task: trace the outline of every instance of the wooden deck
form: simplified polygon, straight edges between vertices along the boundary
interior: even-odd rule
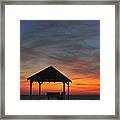
[[[100,100],[100,95],[69,95],[69,100]],[[40,95],[42,96],[36,95],[31,95],[33,96],[25,95],[21,95],[20,98],[20,100],[48,100],[48,96],[46,95]],[[56,98],[50,97],[49,101],[50,100],[68,100],[68,96],[66,94],[65,99],[59,98],[60,97]]]

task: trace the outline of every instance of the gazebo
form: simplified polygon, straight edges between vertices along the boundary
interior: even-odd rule
[[[55,82],[53,83],[58,82],[62,82],[63,84],[63,95],[65,99],[65,84],[67,84],[68,86],[68,98],[69,100],[69,82],[72,82],[70,79],[65,76],[60,72],[58,70],[51,66],[50,66],[45,69],[37,73],[36,73],[33,75],[27,78],[27,80],[30,80],[30,97],[32,94],[32,83],[34,82],[38,82],[39,84],[39,94],[41,97],[41,87],[42,83],[47,82]]]

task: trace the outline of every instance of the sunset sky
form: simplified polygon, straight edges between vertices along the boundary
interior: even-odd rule
[[[20,91],[21,95],[29,95],[29,82],[26,77],[32,76],[31,75],[44,69],[51,65],[56,68],[66,76],[73,82],[71,83],[70,84],[70,94],[100,94],[100,39],[100,21],[98,20],[44,20],[21,20],[20,23],[20,54],[21,58],[20,62]],[[57,92],[62,92],[62,83],[43,83],[42,86],[42,94],[46,94],[46,92],[56,91]],[[38,83],[34,82],[33,85],[33,94],[38,94]],[[67,86],[66,88],[66,93],[67,91]]]

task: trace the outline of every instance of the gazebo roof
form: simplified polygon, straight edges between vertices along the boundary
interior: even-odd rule
[[[51,66],[49,66],[49,67],[31,76],[27,78],[27,80],[41,82],[72,82],[72,81],[60,72],[58,70]]]

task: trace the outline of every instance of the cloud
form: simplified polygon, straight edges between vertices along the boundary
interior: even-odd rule
[[[100,65],[100,46],[99,42],[100,32],[100,25],[98,20],[93,20],[95,21],[89,20],[68,21],[34,21],[25,20],[21,21],[21,35],[20,39],[21,39],[20,45],[21,59],[21,73],[26,71],[27,70],[31,70],[32,68],[49,66],[50,65],[55,65],[64,66],[65,70],[78,74],[99,74],[100,68],[99,63]]]
[[[88,85],[86,84],[74,84],[77,85]]]
[[[20,77],[21,81],[22,80],[26,79],[26,77],[22,75]]]

